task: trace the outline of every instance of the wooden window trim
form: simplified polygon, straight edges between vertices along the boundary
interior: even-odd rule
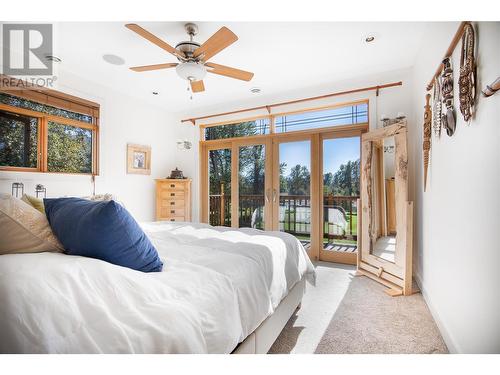
[[[52,90],[14,90],[1,90],[1,92],[33,101],[42,104],[48,105],[69,111],[92,116],[92,123],[84,122],[68,118],[4,104],[0,102],[0,110],[38,118],[37,157],[37,168],[4,166],[0,166],[0,171],[25,172],[34,172],[56,174],[81,175],[99,175],[99,105],[95,103]],[[56,122],[62,125],[71,126],[91,130],[92,134],[92,164],[90,173],[53,172],[48,170],[48,125],[49,121]]]

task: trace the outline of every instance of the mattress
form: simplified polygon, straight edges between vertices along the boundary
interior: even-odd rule
[[[268,317],[297,282],[303,277],[314,285],[315,271],[303,247],[295,237],[281,232],[267,232],[251,229],[236,229],[210,226],[205,224],[157,222],[141,224],[144,230],[155,246],[164,264],[163,272],[143,273],[94,259],[55,253],[0,255],[0,352],[5,353],[229,353]]]

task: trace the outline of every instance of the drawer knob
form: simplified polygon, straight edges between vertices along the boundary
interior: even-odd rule
[[[175,205],[175,202],[173,201],[170,202],[171,205]]]
[[[172,188],[175,188],[175,184],[170,184],[171,189]]]
[[[175,213],[175,210],[171,210],[170,213]]]
[[[175,193],[170,193],[170,196],[175,196]]]
[[[175,219],[173,218],[171,218],[170,221],[175,221]]]

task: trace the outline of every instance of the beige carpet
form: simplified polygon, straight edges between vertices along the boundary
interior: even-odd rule
[[[386,294],[383,286],[365,277],[353,277],[355,267],[320,262],[316,264],[317,275],[317,287],[307,286],[307,291],[302,303],[302,307],[291,318],[268,353],[420,353],[448,353],[447,348],[431,315],[420,293],[407,297],[391,297]]]

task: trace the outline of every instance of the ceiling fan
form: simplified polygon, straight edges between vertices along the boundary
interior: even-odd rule
[[[223,27],[210,37],[205,43],[201,44],[193,40],[194,36],[198,33],[198,26],[192,23],[187,23],[184,27],[191,40],[187,41],[183,41],[177,44],[175,48],[146,30],[137,24],[126,24],[125,26],[147,40],[173,55],[179,60],[179,63],[168,63],[131,67],[130,69],[137,72],[141,72],[148,71],[171,68],[175,67],[177,73],[180,77],[189,81],[193,92],[201,92],[205,90],[203,79],[207,72],[246,81],[250,81],[254,75],[253,73],[230,67],[209,62],[207,61],[221,51],[236,41],[238,37],[226,27]]]

